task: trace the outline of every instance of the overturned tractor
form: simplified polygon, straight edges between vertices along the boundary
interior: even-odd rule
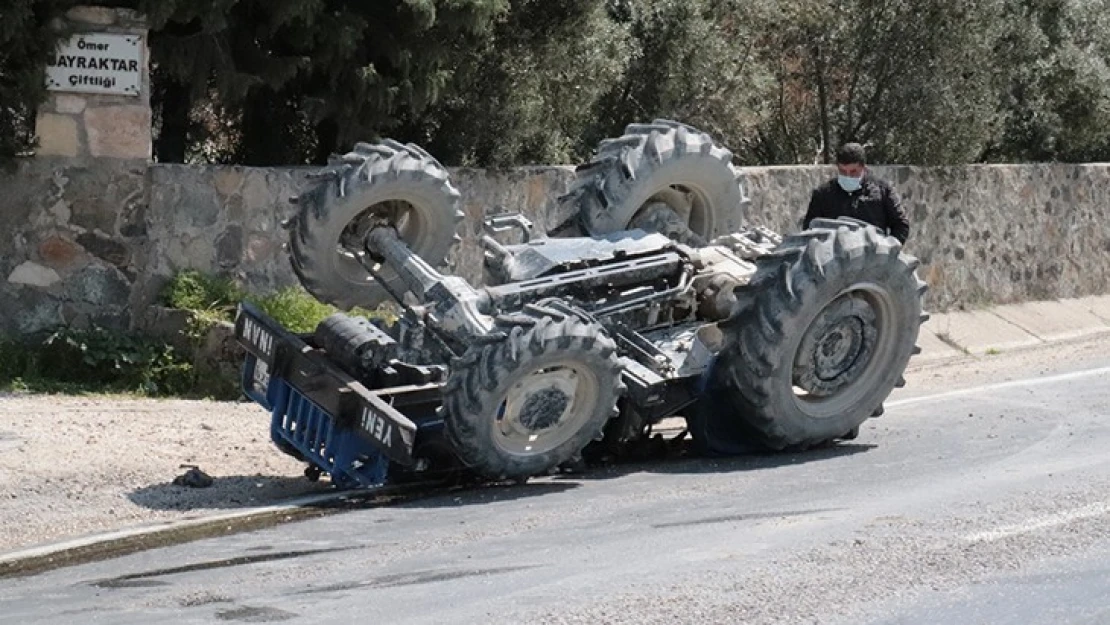
[[[754,449],[798,450],[853,437],[900,382],[918,337],[925,286],[897,240],[862,222],[818,219],[808,230],[784,237],[742,221],[745,194],[730,152],[693,127],[663,120],[628,126],[623,137],[604,141],[561,200],[565,223],[545,234],[518,213],[491,217],[482,243],[488,284],[479,287],[442,271],[461,222],[460,197],[443,166],[419,147],[391,142],[359,145],[317,175],[288,223],[292,267],[309,293],[344,310],[395,301],[405,312],[390,326],[353,314],[334,314],[309,335],[294,335],[246,304],[239,311],[238,336],[248,352],[243,381],[247,394],[272,412],[272,438],[281,449],[307,462],[310,477],[327,472],[339,486],[373,486],[433,471],[464,472],[483,478],[522,480],[580,462],[585,453],[613,454],[642,440],[664,419],[684,417],[694,449],[703,454],[732,454]],[[504,244],[491,234],[506,229],[520,230],[522,243]]]

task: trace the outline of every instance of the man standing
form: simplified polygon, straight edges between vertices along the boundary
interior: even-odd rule
[[[864,148],[859,143],[847,143],[839,149],[837,155],[838,176],[814,190],[803,223],[803,228],[808,228],[811,221],[818,218],[850,217],[869,223],[904,244],[908,238],[910,227],[898,193],[891,185],[870,175],[867,168]],[[881,416],[886,411],[881,403],[872,413],[873,417]],[[854,431],[848,438],[854,438]]]
[[[813,191],[807,212],[803,221],[803,228],[808,228],[811,221],[817,218],[851,217],[871,224],[880,230],[894,237],[904,244],[908,238],[910,227],[898,193],[891,185],[872,176],[867,168],[864,149],[859,143],[848,143],[839,149],[837,155],[838,177],[822,185]]]

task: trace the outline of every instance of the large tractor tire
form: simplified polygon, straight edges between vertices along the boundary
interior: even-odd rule
[[[814,220],[811,229],[786,237],[773,253],[756,260],[758,268],[750,283],[737,289],[737,304],[731,317],[720,324],[727,340],[709,375],[705,400],[690,424],[695,440],[704,451],[734,453],[752,445],[773,450],[800,450],[855,436],[859,428],[902,382],[902,376],[911,356],[919,352],[915,345],[923,320],[922,299],[928,287],[916,275],[917,259],[902,253],[898,241],[859,221],[843,220]]]
[[[299,210],[290,224],[290,247],[292,267],[306,290],[319,300],[346,311],[354,307],[372,308],[389,299],[389,291],[373,278],[360,261],[365,255],[365,236],[374,225],[391,224],[416,254],[435,266],[442,266],[456,238],[456,227],[463,217],[459,193],[450,183],[448,173],[441,164],[418,146],[387,141],[382,144],[359,144],[336,164],[316,176],[320,183],[297,198]],[[405,294],[408,290],[389,266],[379,266],[375,269],[395,292]]]
[[[601,437],[605,424],[617,414],[617,401],[623,391],[615,343],[600,325],[552,311],[553,315],[520,315],[500,320],[495,335],[471,347],[454,365],[443,389],[445,434],[466,467],[487,478],[520,480],[547,472],[575,458],[590,442]]]
[[[739,178],[739,171],[732,163],[733,153],[717,143],[709,135],[687,125],[667,120],[656,120],[650,124],[629,124],[622,137],[603,141],[590,163],[580,166],[576,172],[576,179],[562,200],[575,205],[579,219],[589,235],[597,236],[634,228],[664,233],[686,244],[703,245],[708,240],[740,229],[746,200]]]

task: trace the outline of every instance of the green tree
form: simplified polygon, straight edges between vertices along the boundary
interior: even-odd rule
[[[623,76],[631,50],[626,29],[608,19],[603,0],[513,0],[509,11],[500,18],[488,37],[460,56],[454,78],[448,83],[442,103],[426,115],[412,118],[404,133],[406,137],[423,143],[444,160],[454,164],[497,166],[525,163],[571,163],[584,156],[583,135],[594,122],[594,103]]]
[[[506,7],[506,0],[400,0],[373,2],[345,0],[144,0],[139,4],[151,17],[153,32],[151,37],[159,123],[158,157],[162,160],[184,160],[189,146],[204,142],[203,124],[227,145],[213,153],[217,159],[257,165],[321,161],[331,151],[398,126],[405,116],[419,113],[437,101],[450,78],[454,57],[469,40],[486,32]]]
[[[586,138],[589,144],[618,132],[626,123],[662,117],[684,121],[710,132],[732,147],[743,160],[752,161],[750,145],[763,109],[773,89],[773,76],[756,54],[763,40],[762,31],[774,4],[771,0],[749,2],[742,0],[613,0],[609,6],[611,19],[628,27],[634,42],[627,70],[609,89],[595,107],[595,122]]]
[[[57,0],[4,0],[5,4],[0,21],[0,161],[10,162],[9,158],[33,148],[34,121],[36,109],[45,94],[44,68],[60,34],[50,28],[50,20],[60,14],[68,3]]]
[[[992,160],[1038,161],[1099,161],[1110,159],[1110,67],[1110,3],[1103,0],[1009,0],[1006,6],[1009,28],[998,41],[997,66],[1006,70],[1007,79],[1003,86],[999,108],[1004,120],[1002,136],[986,150],[985,158]]]
[[[959,0],[937,0],[925,3],[908,0],[843,0],[834,4],[818,0],[781,0],[766,25],[767,36],[760,49],[764,62],[775,69],[777,84],[775,103],[760,125],[757,152],[763,160],[803,162],[827,161],[839,143],[854,140],[872,144],[872,155],[879,160],[929,164],[975,160],[996,130],[996,77],[991,62],[1001,11],[1000,0],[966,3]]]

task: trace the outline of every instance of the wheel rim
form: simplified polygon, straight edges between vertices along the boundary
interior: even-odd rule
[[[509,389],[499,408],[493,426],[494,442],[507,453],[530,456],[547,453],[571,439],[588,421],[596,406],[599,395],[598,379],[592,371],[576,363],[565,362],[535,370],[516,381]]]
[[[798,343],[791,373],[795,403],[804,412],[816,418],[834,418],[854,409],[874,409],[859,404],[872,390],[881,384],[888,375],[897,346],[897,337],[893,331],[895,301],[887,290],[874,283],[859,283],[843,291],[815,316]]]
[[[340,233],[336,242],[336,252],[335,265],[337,271],[346,281],[357,284],[363,284],[373,281],[361,262],[367,255],[364,247],[367,234],[376,226],[388,225],[397,230],[399,237],[413,249],[419,248],[425,235],[422,216],[412,203],[402,199],[395,199],[372,204],[349,221]],[[373,263],[376,272],[381,272],[385,267],[380,263]]]
[[[687,185],[671,185],[666,188],[657,192],[651,196],[644,206],[659,202],[665,203],[678,215],[691,231],[704,238],[709,238],[714,224],[710,223],[709,197],[703,190]]]

